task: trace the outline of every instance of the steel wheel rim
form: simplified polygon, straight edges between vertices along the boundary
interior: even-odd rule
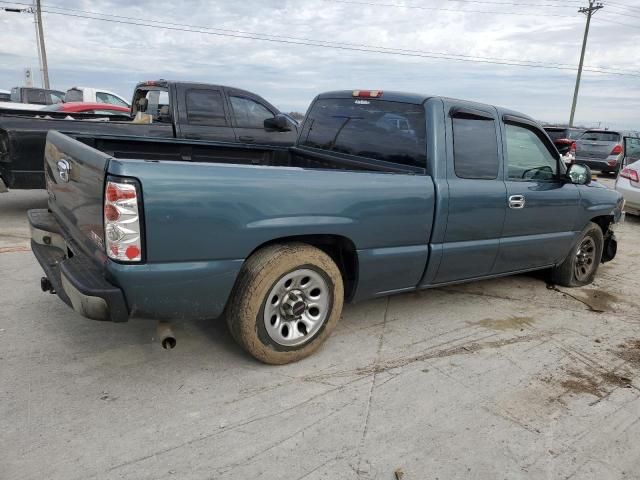
[[[322,275],[314,270],[304,268],[295,270],[284,275],[273,285],[265,299],[263,312],[263,321],[267,333],[274,342],[282,346],[297,346],[309,342],[318,332],[328,317],[331,305],[331,293],[328,283]]]
[[[595,241],[590,237],[583,239],[576,253],[575,270],[574,268],[576,280],[583,281],[587,280],[595,267],[596,263],[596,248]]]

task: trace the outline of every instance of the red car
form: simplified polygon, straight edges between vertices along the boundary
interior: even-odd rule
[[[78,102],[67,102],[50,105],[42,109],[41,111],[53,111],[67,113],[84,113],[104,115],[130,115],[130,110],[126,107],[104,103]]]

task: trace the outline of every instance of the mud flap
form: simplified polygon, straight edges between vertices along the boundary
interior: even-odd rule
[[[605,263],[615,258],[617,251],[617,241],[614,233],[612,230],[608,230],[604,238],[604,243],[602,257],[600,262]]]

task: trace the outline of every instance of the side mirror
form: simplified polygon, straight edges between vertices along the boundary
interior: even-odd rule
[[[571,183],[579,185],[587,185],[591,182],[592,174],[590,169],[587,165],[579,164],[572,164],[567,171],[567,175],[571,182]]]
[[[274,117],[265,119],[263,123],[265,129],[269,129],[283,131],[291,131],[292,127],[287,117],[281,114],[279,114]]]

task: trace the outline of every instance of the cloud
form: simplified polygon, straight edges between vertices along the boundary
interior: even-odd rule
[[[349,4],[333,0],[253,0],[217,2],[199,1],[123,1],[58,0],[45,3],[44,8],[53,11],[53,5],[73,10],[56,10],[67,15],[43,13],[52,86],[63,90],[75,85],[99,86],[130,96],[137,81],[161,78],[185,79],[235,86],[257,92],[284,110],[304,111],[314,95],[332,89],[377,88],[451,96],[511,107],[546,121],[567,121],[576,72],[493,65],[342,50],[180,31],[180,24],[225,29],[227,34],[237,35],[237,31],[258,32],[279,39],[314,39],[391,48],[576,65],[582,39],[585,18],[572,8],[530,8],[522,6],[503,7],[438,0],[427,5],[464,11],[445,11]],[[638,78],[584,73],[576,121],[586,124],[602,123],[615,127],[640,128],[636,123]],[[9,88],[22,82],[22,68],[30,66],[37,70],[35,35],[31,16],[0,12],[0,88]],[[599,16],[633,24],[630,19],[603,15],[606,10],[597,14],[592,25],[586,64],[593,66],[640,70],[636,53],[640,30],[597,21]],[[76,10],[100,12],[137,19],[172,22],[174,30],[130,25],[69,16],[82,14]],[[477,10],[494,11],[498,9],[523,14],[512,16],[471,12]],[[370,0],[364,3],[394,3],[390,0]]]

